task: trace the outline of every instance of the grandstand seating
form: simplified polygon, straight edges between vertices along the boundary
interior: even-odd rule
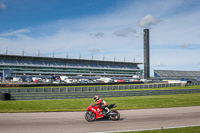
[[[1,61],[5,64],[17,64],[16,60],[3,60]]]
[[[48,75],[57,74],[66,74],[70,75],[71,74],[78,75],[76,76],[85,74],[86,76],[89,75],[98,76],[102,75],[105,76],[105,74],[111,76],[127,76],[131,77],[135,74],[136,74],[141,71],[139,67],[137,65],[141,63],[121,62],[105,61],[91,60],[71,59],[56,58],[42,57],[23,56],[5,55],[0,55],[0,71],[6,70],[8,69],[12,69],[16,72],[15,73],[23,75],[30,74],[32,75],[37,73],[38,74],[42,75],[44,74]]]
[[[132,66],[120,65],[104,64],[100,64],[86,63],[75,63],[67,62],[69,63],[62,62],[46,61],[37,61],[31,60],[33,61],[21,60],[2,60],[1,59],[0,64],[8,64],[23,65],[38,65],[53,66],[69,66],[84,67],[94,67],[109,68],[115,68],[122,69],[122,68],[126,69],[124,68],[129,69],[140,69],[136,66]]]
[[[168,78],[184,78],[195,79],[193,78],[197,79],[195,78],[200,77],[200,71],[182,71],[168,70],[154,70],[154,75],[155,77]]]
[[[63,66],[80,67],[89,67],[104,68],[121,69],[139,69],[139,67],[138,66],[122,65],[118,65],[108,64],[110,63],[106,64],[100,64],[88,63],[90,62],[86,63],[80,63],[66,62],[68,63],[64,62],[62,62],[56,61],[58,62],[52,61],[47,61],[31,60],[32,61],[24,60],[12,60],[6,59],[8,60],[2,60],[1,59],[0,64],[6,64],[23,65],[31,65],[48,66],[59,66],[63,67]]]
[[[17,60],[17,64],[26,65],[31,65],[31,63],[29,61]]]

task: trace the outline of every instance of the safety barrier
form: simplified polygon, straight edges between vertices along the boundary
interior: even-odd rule
[[[142,89],[157,88],[172,87],[185,86],[189,86],[200,85],[200,82],[197,82],[193,83],[188,83],[184,84],[180,83],[162,84],[141,84],[137,85],[133,84],[127,85],[118,85],[100,86],[89,86],[67,87],[47,87],[33,88],[27,87],[19,88],[1,89],[0,88],[0,92],[7,93],[28,93],[33,92],[53,93],[57,93],[74,92],[84,92],[101,91],[106,91],[119,90],[136,89]]]
[[[130,85],[122,85],[102,86],[91,86],[71,87],[66,87],[46,88],[25,88],[5,89],[0,89],[0,92],[8,94],[10,94],[10,99],[13,100],[29,100],[50,99],[61,99],[82,98],[89,98],[93,97],[93,95],[97,94],[102,96],[105,97],[117,97],[136,96],[157,95],[177,94],[194,93],[200,93],[200,88],[198,89],[185,89],[165,90],[151,90],[135,91],[140,89],[159,88],[169,87],[184,86],[189,86],[200,85],[200,82],[196,82],[194,83],[189,83],[183,84],[179,83],[167,84],[150,84]],[[125,91],[128,89],[137,89],[134,91]],[[115,90],[122,90],[120,91],[113,91]]]
[[[0,99],[1,101],[10,100],[10,94],[8,93],[4,93],[0,92]]]
[[[177,94],[181,94],[196,93],[200,93],[200,89],[178,89],[174,90],[150,90],[132,91],[112,91],[94,92],[74,92],[56,93],[19,93],[12,93],[11,96],[11,100],[35,100],[52,99],[72,99],[89,98],[93,98],[94,95],[98,95],[105,98],[108,97],[124,97],[137,96],[141,96],[158,95],[162,95]]]

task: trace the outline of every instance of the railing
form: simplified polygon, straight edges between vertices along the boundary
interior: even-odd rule
[[[89,98],[93,98],[95,94],[105,98],[108,97],[123,97],[138,96],[142,96],[157,95],[161,95],[178,94],[183,94],[196,93],[200,93],[200,89],[176,89],[174,90],[154,90],[128,91],[112,91],[94,92],[76,92],[58,93],[59,92],[51,93],[47,92],[47,93],[40,92],[34,93],[12,93],[11,96],[11,100],[36,100],[53,99],[72,99]]]
[[[183,84],[179,83],[167,84],[150,84],[130,85],[121,85],[101,86],[93,86],[83,87],[85,86],[77,87],[70,87],[42,88],[26,88],[6,89],[0,89],[0,92],[5,93],[9,93],[11,97],[9,98],[12,100],[31,100],[50,99],[63,99],[84,98],[91,98],[95,95],[99,95],[103,97],[118,97],[137,96],[158,95],[178,94],[195,93],[200,93],[200,88],[198,89],[185,89],[155,90],[149,90],[148,89],[153,88],[175,87],[182,86],[189,86],[200,85],[200,81],[195,83],[189,83]],[[133,91],[127,91],[127,89],[137,89]],[[113,90],[122,90],[120,91],[111,91]],[[141,89],[146,89],[148,90],[140,90]]]
[[[58,93],[75,92],[88,92],[105,91],[119,90],[136,89],[142,89],[157,88],[172,87],[185,86],[189,86],[200,85],[200,82],[196,82],[194,83],[188,83],[184,84],[180,83],[162,84],[146,84],[132,85],[134,84],[126,85],[119,85],[101,86],[91,86],[69,87],[49,87],[31,88],[26,87],[20,88],[2,89],[0,89],[0,92],[9,93],[30,93],[34,92],[53,93]]]

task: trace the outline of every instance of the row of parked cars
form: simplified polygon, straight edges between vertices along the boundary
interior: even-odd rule
[[[27,83],[51,83],[55,84],[70,83],[106,83],[123,82],[141,82],[141,79],[114,79],[106,77],[87,78],[72,78],[65,76],[55,76],[51,77],[14,77],[8,81],[18,83],[26,82]]]

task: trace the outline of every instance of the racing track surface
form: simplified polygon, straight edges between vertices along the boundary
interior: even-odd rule
[[[87,122],[84,118],[85,112],[62,112],[40,113],[0,113],[0,132],[3,133],[74,133],[97,132],[112,131],[133,130],[144,129],[161,128],[181,126],[200,125],[200,106],[193,106],[191,107],[164,108],[152,109],[125,110],[119,110],[121,116],[121,120],[117,121],[113,121],[105,119],[98,120],[94,122]]]

